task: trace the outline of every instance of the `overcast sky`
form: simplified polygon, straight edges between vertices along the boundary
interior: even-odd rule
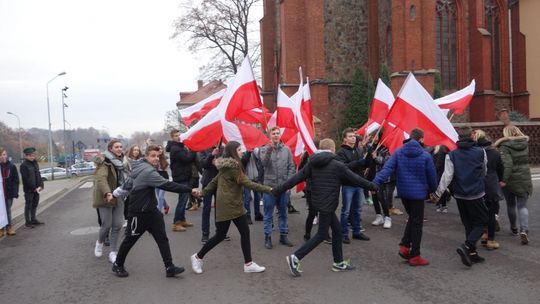
[[[195,91],[199,65],[203,63],[204,57],[192,55],[175,40],[168,39],[173,32],[172,23],[181,13],[179,0],[144,1],[140,0],[0,0],[0,101],[1,107],[0,120],[12,127],[17,127],[17,120],[5,111],[10,111],[20,116],[22,128],[47,128],[46,83],[61,71],[66,73],[49,84],[52,129],[62,129],[61,89],[68,85],[66,119],[74,127],[92,127],[108,131],[112,136],[120,134],[129,135],[134,131],[157,131],[163,128],[165,111],[175,109],[179,91]]]

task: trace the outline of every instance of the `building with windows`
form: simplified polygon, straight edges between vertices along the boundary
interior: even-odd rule
[[[371,74],[374,81],[379,77],[382,66],[387,66],[391,73],[391,84],[395,95],[411,70],[429,92],[434,92],[436,74],[440,74],[440,86],[444,95],[466,86],[472,79],[476,80],[476,90],[474,99],[465,115],[454,118],[454,122],[491,122],[497,120],[497,112],[504,108],[513,110],[533,119],[540,119],[540,106],[530,104],[531,93],[528,89],[528,78],[540,83],[540,77],[534,73],[540,66],[538,56],[539,36],[534,34],[535,12],[540,11],[539,1],[533,0],[351,0],[265,0],[261,27],[263,94],[266,104],[272,104],[275,100],[276,85],[280,84],[292,93],[298,84],[298,67],[302,65],[305,75],[310,77],[314,112],[322,121],[321,135],[333,136],[339,127],[340,111],[349,95],[351,78],[356,70],[363,69]]]

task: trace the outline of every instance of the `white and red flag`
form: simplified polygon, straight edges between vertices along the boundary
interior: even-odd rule
[[[379,128],[384,122],[394,102],[395,98],[390,88],[380,79],[378,79],[374,97],[371,104],[369,117],[367,122],[361,127],[356,132],[361,135],[370,134]]]
[[[434,101],[430,95],[416,79],[412,73],[409,73],[386,119],[387,122],[390,122],[403,131],[410,134],[411,131],[416,128],[422,128],[425,134],[424,143],[429,146],[433,146],[441,144],[445,145],[451,149],[456,148],[456,143],[458,136],[453,126]]]
[[[303,120],[304,121],[309,133],[312,139],[313,137],[314,139],[314,128],[313,117],[311,97],[309,82],[309,78],[308,78],[306,83],[303,87],[303,96],[301,106],[301,112]]]
[[[226,90],[227,89],[223,89],[200,101],[189,107],[179,110],[179,113],[183,121],[186,126],[190,126],[194,121],[199,120],[218,105]]]
[[[460,90],[448,95],[434,100],[437,105],[442,109],[448,109],[453,111],[453,114],[462,115],[474,96],[475,88],[475,80],[473,79],[470,84],[466,87]]]
[[[243,148],[250,150],[268,143],[268,138],[259,130],[253,126],[241,123],[234,120],[241,114],[258,108],[262,110],[262,103],[249,59],[246,57],[243,62],[234,78],[226,90],[217,106],[205,115],[202,119],[186,132],[181,135],[181,139],[187,147],[195,151],[201,151],[214,146],[221,138],[226,142],[234,140],[239,142]]]

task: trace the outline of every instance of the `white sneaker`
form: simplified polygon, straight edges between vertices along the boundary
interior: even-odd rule
[[[101,257],[103,252],[103,243],[99,243],[99,241],[96,241],[95,250],[94,248],[94,253],[96,257]]]
[[[129,221],[125,220],[124,221],[122,228],[126,228],[128,223],[128,222]]]
[[[249,265],[245,265],[244,263],[244,272],[247,273],[257,273],[265,271],[265,267],[261,266],[260,266],[254,262],[250,262],[252,263]]]
[[[384,217],[384,221],[383,228],[388,229],[390,229],[392,226],[392,219],[389,217]]]
[[[384,223],[385,221],[382,215],[381,214],[377,214],[375,219],[371,224],[374,226],[378,226]]]
[[[314,217],[313,221],[313,225],[317,225],[318,223],[318,217]]]
[[[201,274],[203,271],[202,266],[203,268],[203,260],[198,258],[197,255],[197,253],[196,253],[191,256],[191,263],[193,272],[197,274]]]
[[[117,254],[117,252],[112,251],[109,253],[109,257],[108,258],[110,263],[114,264],[116,260]]]

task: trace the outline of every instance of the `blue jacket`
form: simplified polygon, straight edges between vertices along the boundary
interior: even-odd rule
[[[435,192],[437,185],[437,177],[435,167],[431,156],[423,150],[422,146],[415,140],[410,140],[405,143],[403,147],[397,150],[386,163],[381,171],[378,173],[373,181],[376,185],[380,185],[390,177],[392,173],[396,173],[396,183],[398,194],[401,198],[416,200],[423,200],[427,198],[430,193]]]

